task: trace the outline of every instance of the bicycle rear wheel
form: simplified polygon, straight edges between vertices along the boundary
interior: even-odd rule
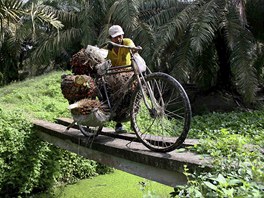
[[[187,94],[179,82],[168,74],[157,72],[145,76],[145,84],[143,80],[142,83],[143,90],[145,96],[144,99],[139,85],[132,96],[131,111],[131,125],[137,136],[142,143],[151,150],[161,152],[169,152],[181,146],[187,136],[190,127],[191,115],[191,106]]]

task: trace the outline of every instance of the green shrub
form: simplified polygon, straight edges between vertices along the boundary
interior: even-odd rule
[[[13,194],[28,193],[32,191],[34,186],[38,185],[38,181],[41,174],[41,165],[40,161],[41,159],[39,155],[43,155],[43,147],[41,143],[31,132],[31,123],[22,117],[21,113],[16,111],[10,112],[6,112],[1,109],[0,126],[0,140],[1,144],[0,157],[3,163],[1,165],[2,174],[1,175],[1,194]]]
[[[67,100],[63,98],[60,88],[60,77],[63,72],[55,72],[48,75],[44,75],[33,79],[13,84],[0,88],[0,167],[0,197],[4,195],[9,197],[19,195],[29,194],[45,190],[54,186],[54,184],[77,182],[77,180],[109,172],[110,168],[84,158],[75,154],[58,148],[43,141],[38,138],[32,128],[30,120],[33,118],[43,119],[52,121],[58,117],[69,116]]]
[[[0,150],[0,168],[1,172],[0,179],[0,195],[11,196],[23,195],[45,190],[52,187],[54,184],[63,182],[70,183],[80,179],[86,178],[97,175],[97,162],[87,160],[72,153],[62,150],[39,139],[32,129],[31,123],[18,111],[8,112],[0,109],[0,143],[1,141]]]

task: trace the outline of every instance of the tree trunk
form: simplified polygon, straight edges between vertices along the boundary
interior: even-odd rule
[[[219,69],[217,75],[217,80],[216,87],[220,89],[230,90],[231,86],[232,86],[231,79],[232,75],[231,73],[230,56],[229,49],[226,42],[225,38],[223,37],[221,33],[219,33],[215,40],[215,44],[218,57]]]

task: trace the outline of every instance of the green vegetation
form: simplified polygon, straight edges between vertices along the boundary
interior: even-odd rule
[[[31,79],[26,81],[11,84],[2,88],[1,87],[0,100],[0,107],[3,106],[3,109],[7,108],[10,110],[20,110],[26,117],[31,118],[35,118],[49,120],[53,120],[59,117],[66,116],[70,116],[69,112],[67,108],[68,104],[67,100],[63,98],[60,87],[61,77],[62,72],[55,72],[50,75],[44,75],[37,77]]]
[[[217,90],[229,92],[248,106],[255,105],[259,94],[263,93],[264,59],[263,0],[228,0],[224,1],[214,0],[181,1],[175,0],[146,0],[122,1],[112,0],[90,1],[70,1],[30,0],[24,3],[20,0],[3,0],[0,5],[1,14],[0,63],[0,86],[22,79],[65,66],[72,54],[88,44],[92,45],[104,43],[108,36],[107,31],[111,24],[118,24],[123,27],[127,37],[133,38],[137,45],[143,46],[142,55],[153,71],[156,70],[171,74],[183,83],[193,84],[201,90],[208,92]],[[23,195],[46,189],[56,183],[71,182],[97,174],[97,164],[56,148],[37,139],[31,129],[30,120],[35,118],[53,121],[57,117],[68,116],[67,103],[60,93],[60,71],[19,83],[15,83],[0,89],[0,172],[0,183],[1,195],[11,193],[10,196]],[[259,151],[264,144],[263,129],[263,108],[257,111],[245,112],[215,113],[194,117],[189,137],[200,138],[200,144],[187,149],[213,157],[215,169],[208,173],[189,173],[187,166],[186,173],[189,179],[188,185],[177,187],[174,196],[199,197],[263,197],[263,155]]]
[[[191,83],[206,91],[217,89],[238,93],[245,103],[256,102],[256,95],[258,86],[263,84],[264,49],[263,44],[264,36],[263,19],[263,0],[228,0],[224,1],[214,0],[199,0],[191,1],[185,0],[181,1],[177,0],[141,0],[127,1],[107,0],[67,1],[43,0],[39,1],[31,0],[24,2],[20,0],[4,0],[0,5],[2,26],[0,32],[4,36],[0,38],[1,45],[0,52],[1,59],[0,76],[0,85],[4,85],[16,80],[23,78],[22,73],[26,76],[40,74],[51,69],[65,66],[72,55],[87,45],[100,45],[108,39],[108,28],[113,24],[119,24],[124,28],[125,36],[132,38],[136,44],[143,47],[142,55],[152,70],[167,72],[183,83]]]
[[[241,138],[245,138],[247,144],[252,144],[262,146],[264,145],[264,110],[263,110],[233,112],[229,113],[216,113],[216,112],[208,114],[201,116],[194,116],[192,123],[192,127],[189,133],[189,137],[194,137],[200,139],[204,139],[208,138],[213,140],[217,140],[218,138],[222,136],[223,130],[228,132],[226,135],[237,136],[241,136]]]
[[[264,157],[263,153],[264,137],[264,113],[262,109],[258,111],[222,113],[213,113],[206,115],[194,117],[191,130],[190,129],[189,137],[191,137],[200,139],[200,144],[190,149],[201,154],[211,156],[214,160],[213,164],[214,166],[213,170],[209,173],[189,173],[186,167],[186,174],[189,180],[187,186],[178,186],[173,193],[175,197],[263,197],[264,193]]]
[[[90,197],[99,197],[110,198],[114,197],[118,198],[131,197],[129,198],[150,197],[156,197],[161,198],[170,197],[170,192],[172,192],[174,188],[167,186],[151,181],[149,181],[140,177],[116,170],[111,174],[105,175],[101,175],[88,179],[80,181],[73,185],[68,185],[64,187],[62,186],[56,189],[51,193],[53,197],[60,198],[66,198],[73,197],[77,198]],[[43,194],[45,195],[36,196],[36,198],[47,197],[47,194]]]
[[[55,72],[50,75],[38,77],[24,82],[14,84],[1,88],[0,101],[0,168],[1,172],[0,177],[0,196],[10,196],[25,195],[46,190],[57,184],[64,183],[72,183],[82,179],[112,171],[112,169],[83,158],[75,154],[59,149],[54,146],[40,140],[36,135],[32,129],[31,120],[36,118],[40,119],[53,120],[58,117],[69,115],[67,108],[67,101],[63,99],[60,89],[60,78],[61,72]]]
[[[87,160],[80,158],[73,154],[56,148],[41,141],[32,133],[30,120],[34,118],[44,119],[52,121],[58,117],[65,116],[69,116],[67,108],[68,104],[60,92],[60,77],[63,72],[53,72],[53,73],[4,87],[0,91],[0,107],[1,111],[0,118],[0,139],[1,143],[0,148],[0,168],[1,172],[0,181],[0,188],[2,193],[25,194],[46,190],[59,183],[72,183],[82,179],[96,175],[100,172],[104,173],[111,171],[111,169]],[[211,172],[199,173],[190,173],[187,166],[185,172],[189,180],[188,185],[176,187],[173,193],[175,197],[262,197],[264,186],[264,157],[260,150],[264,143],[264,112],[261,108],[260,110],[252,111],[224,113],[212,113],[201,116],[195,116],[192,121],[192,126],[188,138],[199,138],[201,143],[194,147],[186,149],[205,155],[210,155],[214,160],[214,168]],[[75,193],[74,187],[64,188],[67,193],[71,191]],[[154,196],[156,188],[150,188],[148,192]],[[89,179],[85,192],[80,191],[79,194],[86,192],[89,186]],[[113,190],[109,183],[109,189],[108,194]],[[122,193],[128,189],[122,187]],[[97,178],[94,178],[92,184],[96,182]],[[140,186],[137,193],[145,193],[140,191]],[[98,177],[99,184],[102,177]],[[128,180],[134,180],[128,177]],[[134,185],[138,184],[137,180]]]

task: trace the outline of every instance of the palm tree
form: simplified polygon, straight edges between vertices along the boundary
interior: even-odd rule
[[[246,102],[250,102],[254,100],[255,95],[258,83],[257,79],[255,61],[260,60],[257,45],[256,39],[249,28],[247,17],[250,3],[254,1],[236,0],[206,0],[188,1],[166,0],[162,1],[156,0],[119,0],[115,1],[95,0],[93,1],[87,1],[85,5],[80,6],[82,8],[78,15],[81,20],[80,27],[82,31],[82,43],[97,44],[104,42],[107,38],[107,30],[111,24],[118,24],[123,27],[127,36],[132,38],[136,44],[143,46],[143,55],[152,66],[153,70],[160,70],[171,74],[184,83],[194,83],[204,90],[217,89],[223,89],[240,93],[244,98]]]
[[[104,26],[106,22],[106,17],[108,9],[109,9],[114,1],[100,0],[91,0],[89,1],[51,1],[53,2],[45,1],[41,3],[53,11],[64,26],[59,33],[52,30],[43,35],[41,30],[40,32],[41,36],[41,40],[35,43],[36,48],[33,53],[31,57],[38,57],[38,64],[42,63],[47,62],[62,55],[66,56],[69,60],[72,54],[87,46],[88,44],[95,45],[102,43],[106,38],[101,39],[102,35],[100,36],[101,33],[104,32]],[[56,39],[59,34],[60,40]]]
[[[161,3],[158,1],[147,1],[149,7],[152,7],[152,13],[146,22],[157,29],[156,40],[160,42],[155,42],[156,55],[160,57],[160,61],[156,64],[156,68],[172,74],[183,82],[199,84],[204,90],[213,89],[222,89],[239,92],[244,98],[246,102],[253,102],[258,83],[257,81],[256,68],[253,63],[257,60],[256,45],[256,39],[248,27],[245,9],[248,1],[228,0],[224,1],[220,0],[207,0],[205,1],[199,0],[192,2],[178,3],[180,2],[168,0]]]
[[[20,56],[23,50],[22,45],[24,41],[31,38],[34,39],[35,35],[36,23],[40,22],[43,24],[47,23],[51,26],[58,30],[62,25],[51,12],[46,11],[43,9],[36,9],[35,5],[31,3],[31,7],[26,7],[26,4],[19,0],[3,0],[0,4],[0,19],[1,23],[0,32],[0,60],[1,64],[0,73],[0,85],[5,84],[18,79],[19,61],[21,58]],[[30,29],[28,23],[25,22],[30,20]]]
[[[72,46],[84,47],[88,44],[94,45],[103,43],[107,38],[107,31],[111,24],[118,24],[123,27],[127,36],[132,38],[137,45],[143,46],[143,56],[154,70],[160,70],[173,75],[183,83],[194,83],[204,90],[216,89],[223,89],[238,92],[244,96],[245,101],[249,102],[253,101],[260,76],[256,71],[261,71],[262,65],[257,67],[255,63],[260,63],[263,59],[263,48],[261,43],[257,42],[256,32],[252,31],[250,20],[256,16],[249,15],[256,9],[252,3],[254,1],[236,0],[206,0],[188,1],[166,0],[162,1],[158,0],[90,0],[88,1],[52,1],[52,5],[49,1],[43,1],[45,5],[49,3],[49,9],[56,13],[59,19],[64,24],[64,28],[59,31],[60,40],[54,39],[58,37],[58,32],[45,26],[46,30],[45,34],[42,32],[43,26],[39,26],[39,35],[42,39],[36,43],[37,48],[34,57],[44,57],[37,60],[50,60],[49,54],[53,56],[62,52],[68,52],[69,48],[74,49]],[[49,53],[51,49],[53,53]]]

